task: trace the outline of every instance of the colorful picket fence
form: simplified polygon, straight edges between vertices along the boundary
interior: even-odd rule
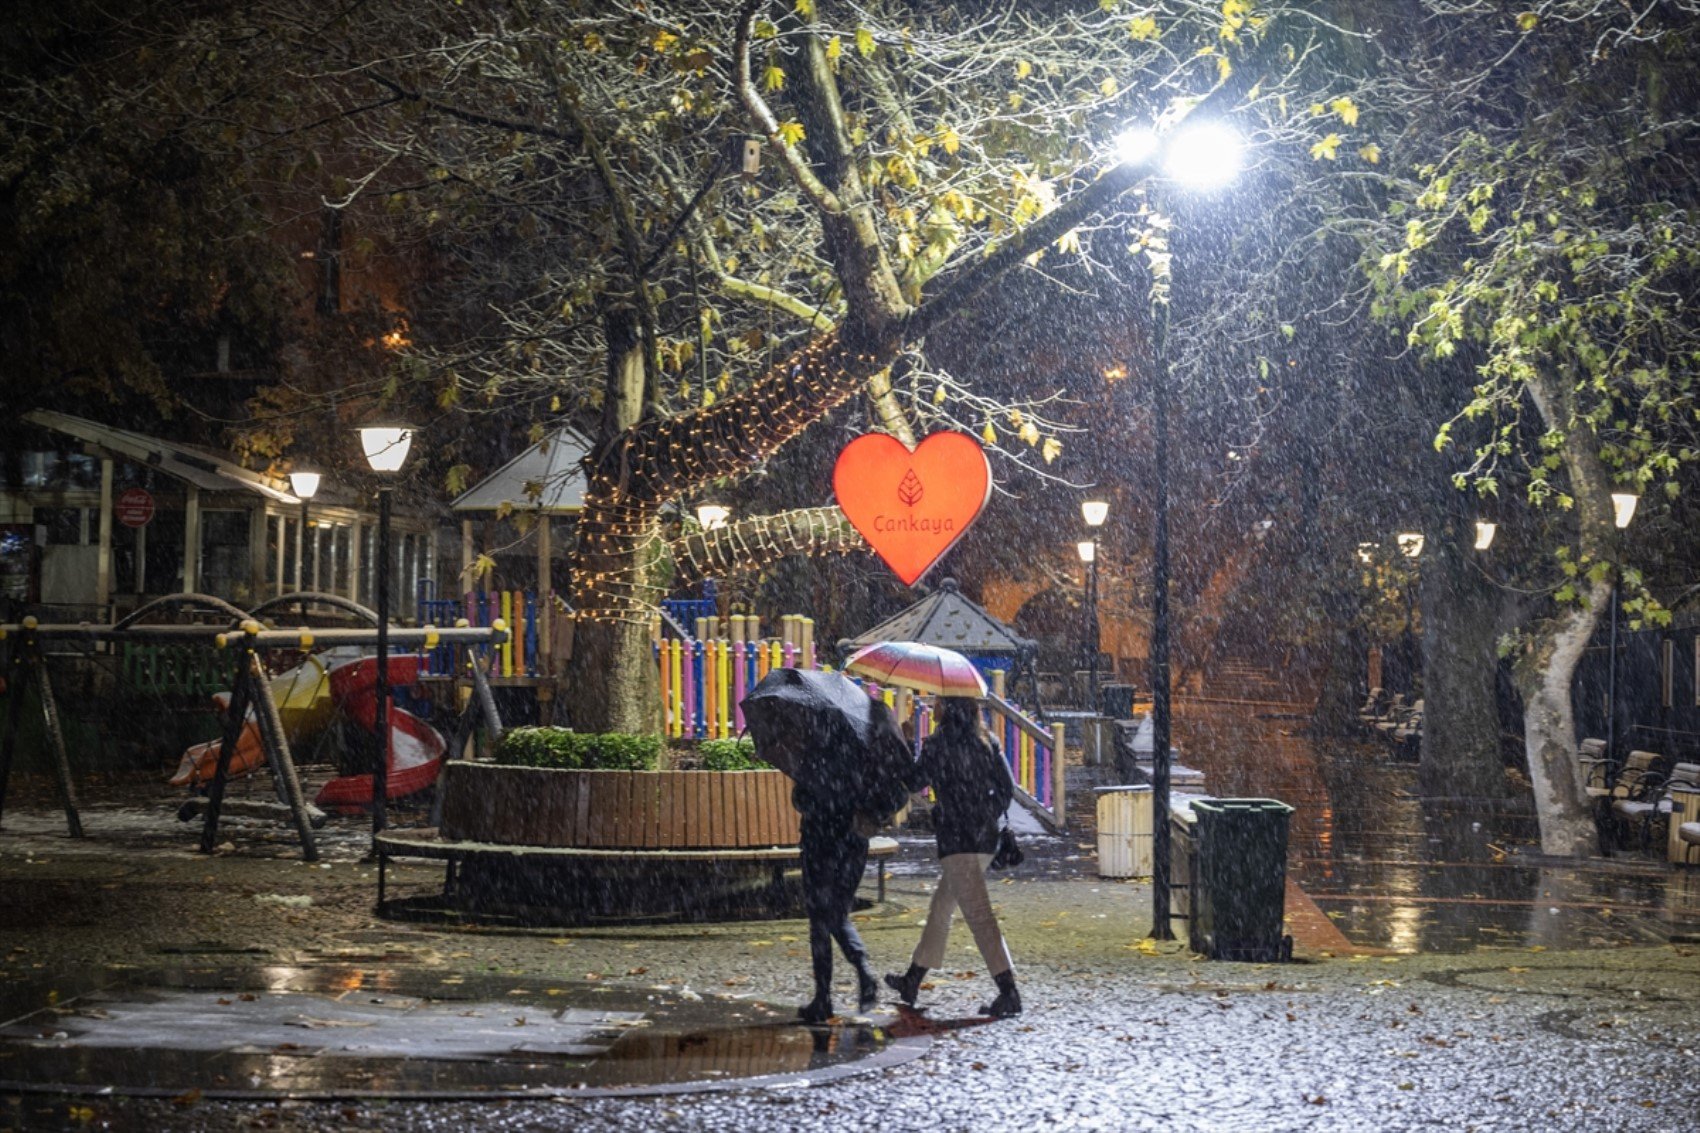
[[[805,651],[795,639],[710,640],[663,640],[656,647],[662,697],[665,735],[676,739],[729,739],[742,734],[745,724],[739,704],[750,689],[772,669],[782,667],[818,668],[812,646]],[[1062,824],[1064,794],[1059,754],[1063,741],[1061,725],[1048,728],[1024,713],[1018,706],[994,692],[987,697],[983,711],[986,728],[999,743],[1016,786],[1059,828]],[[900,721],[912,722],[915,747],[937,727],[932,702],[907,690],[874,685],[851,677],[871,695],[884,700]],[[994,673],[993,688],[1002,688],[1002,672]]]
[[[487,627],[501,619],[510,629],[507,641],[498,646],[479,646],[481,653],[494,649],[491,677],[541,676],[539,652],[539,621],[537,597],[533,590],[472,591],[459,598],[421,600],[419,615],[422,623],[451,627],[464,618],[472,627]],[[426,673],[433,675],[456,674],[465,646],[440,646],[428,654]]]

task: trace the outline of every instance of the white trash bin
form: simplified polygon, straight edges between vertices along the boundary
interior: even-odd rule
[[[1149,877],[1152,872],[1153,841],[1152,830],[1152,788],[1148,785],[1106,787],[1098,791],[1097,812],[1098,836],[1098,875],[1105,878]]]

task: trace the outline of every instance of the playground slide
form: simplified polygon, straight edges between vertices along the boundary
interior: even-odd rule
[[[447,742],[435,729],[412,713],[391,704],[388,711],[389,750],[385,797],[390,799],[408,796],[433,785],[437,777]],[[376,726],[376,657],[364,657],[331,667],[329,674],[332,698],[357,727],[369,732]],[[371,805],[374,789],[372,774],[342,776],[328,782],[313,800],[317,806],[348,812]],[[413,684],[417,679],[424,658],[409,654],[388,657],[388,676],[392,687]]]
[[[376,724],[376,659],[353,649],[335,649],[307,658],[302,665],[275,677],[269,684],[291,746],[307,742],[330,724],[337,710],[347,714],[355,726],[370,732]],[[388,715],[390,743],[386,798],[401,798],[433,785],[447,744],[437,731],[414,714],[392,705]],[[371,804],[373,787],[371,774],[342,776],[328,782],[313,801],[320,806],[354,811]],[[198,787],[213,778],[221,742],[216,740],[188,748],[171,783],[175,786]],[[228,771],[232,778],[253,773],[265,765],[266,758],[253,709],[249,711]],[[389,656],[387,668],[392,688],[416,682],[423,662],[419,655],[406,654]],[[226,692],[213,697],[221,710],[228,711],[231,696]]]
[[[321,656],[308,656],[301,665],[280,674],[269,682],[273,701],[277,704],[285,732],[293,743],[321,731],[330,721],[333,710],[330,686],[326,676],[326,665],[335,660],[333,651]],[[192,746],[185,751],[176,772],[169,781],[172,786],[196,787],[213,777],[222,741],[214,740]],[[251,774],[265,764],[265,756],[254,710],[249,708],[228,772],[230,778]],[[231,700],[230,692],[219,692],[212,697],[221,714],[228,712]]]

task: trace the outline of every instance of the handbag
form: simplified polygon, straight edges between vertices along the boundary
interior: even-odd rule
[[[1000,827],[997,848],[990,863],[990,868],[998,870],[1017,867],[1024,861],[1024,854],[1013,832],[1008,825],[1004,824]]]

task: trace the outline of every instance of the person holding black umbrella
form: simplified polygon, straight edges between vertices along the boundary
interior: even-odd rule
[[[998,849],[1001,823],[1013,797],[1013,782],[996,744],[981,726],[978,701],[969,697],[940,697],[937,731],[924,742],[909,786],[913,791],[932,787],[935,797],[932,815],[942,876],[933,894],[924,930],[905,975],[887,974],[884,981],[912,1008],[927,971],[942,964],[952,920],[959,905],[999,994],[981,1010],[990,1017],[1007,1017],[1023,1011],[1011,959],[991,904],[984,875]]]
[[[833,945],[835,941],[858,977],[858,1010],[868,1013],[879,1003],[879,983],[869,963],[866,948],[851,918],[856,894],[865,869],[872,823],[859,818],[855,800],[849,791],[796,782],[791,799],[800,816],[803,899],[808,921],[814,997],[797,1012],[805,1022],[820,1023],[833,1016],[832,993]],[[813,742],[823,748],[843,741],[824,730]]]
[[[758,756],[793,778],[793,804],[800,814],[803,897],[808,920],[815,996],[797,1012],[805,1022],[820,1023],[832,1017],[832,977],[834,941],[858,975],[858,1008],[866,1013],[878,1004],[879,985],[851,916],[866,862],[869,834],[904,802],[912,760],[888,707],[839,674],[780,668],[769,673],[741,704]]]

